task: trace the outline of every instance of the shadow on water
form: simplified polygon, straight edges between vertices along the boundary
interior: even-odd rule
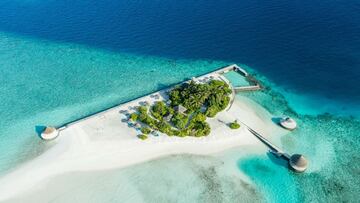
[[[281,157],[278,157],[274,155],[274,154],[269,151],[268,153],[267,151],[267,155],[270,160],[275,164],[284,168],[289,169],[289,166],[288,161]]]
[[[38,125],[36,126],[35,127],[35,131],[37,135],[41,138],[41,134],[46,128],[46,126]]]
[[[271,118],[272,122],[277,125],[280,126],[281,117],[275,117]]]
[[[169,87],[173,85],[171,84],[158,83],[157,85],[157,89],[161,90],[164,89],[168,88]]]

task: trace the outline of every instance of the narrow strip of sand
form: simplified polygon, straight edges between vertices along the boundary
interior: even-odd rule
[[[145,141],[139,139],[137,135],[141,133],[122,120],[126,117],[121,110],[133,111],[136,106],[145,101],[153,103],[163,98],[164,92],[158,92],[151,95],[130,102],[67,127],[55,141],[56,145],[35,159],[28,162],[0,179],[0,201],[15,197],[27,192],[39,186],[42,182],[47,180],[52,177],[69,172],[80,171],[89,171],[113,169],[120,168],[147,161],[153,159],[173,154],[197,154],[201,155],[214,153],[238,146],[253,146],[252,149],[263,152],[267,149],[243,126],[236,130],[231,129],[226,125],[236,119],[243,122],[265,135],[280,135],[286,132],[272,123],[270,114],[260,106],[240,99],[236,99],[231,108],[226,111],[220,112],[215,118],[207,120],[212,130],[209,136],[200,138],[192,137],[171,137],[161,134],[158,136],[151,136]]]

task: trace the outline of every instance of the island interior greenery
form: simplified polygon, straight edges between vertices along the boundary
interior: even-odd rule
[[[229,105],[231,90],[228,84],[220,80],[212,80],[207,83],[197,83],[193,81],[179,85],[172,89],[169,93],[169,102],[158,101],[152,106],[143,105],[138,108],[137,112],[130,115],[130,120],[143,123],[141,130],[142,134],[140,139],[146,139],[147,135],[154,131],[159,131],[170,136],[177,136],[181,137],[190,136],[200,137],[209,135],[211,130],[209,125],[206,121],[207,117],[215,117],[217,113],[224,110]]]
[[[235,121],[229,124],[229,127],[232,129],[236,129],[240,128],[240,125],[236,119]]]

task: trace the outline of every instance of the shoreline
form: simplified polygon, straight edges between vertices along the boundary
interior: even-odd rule
[[[165,180],[169,179],[168,174],[180,170],[175,177],[170,178],[171,183],[176,184],[176,180],[180,180],[184,175],[193,177],[197,175],[199,171],[208,165],[210,161],[215,161],[214,167],[219,174],[217,178],[230,178],[224,174],[231,172],[233,178],[237,178],[241,187],[236,188],[246,193],[251,188],[256,188],[256,185],[248,175],[238,169],[237,165],[233,165],[239,160],[251,156],[257,156],[263,154],[263,150],[255,149],[250,146],[237,146],[232,148],[228,148],[222,151],[209,154],[200,155],[190,154],[174,154],[162,156],[139,163],[123,167],[97,170],[75,171],[68,172],[49,177],[41,181],[29,190],[4,201],[7,202],[26,202],[30,203],[47,202],[67,202],[75,199],[87,202],[91,202],[91,196],[87,195],[91,190],[98,193],[97,197],[101,196],[100,201],[107,202],[106,200],[111,199],[115,197],[124,200],[134,198],[134,194],[138,194],[138,196],[142,201],[137,202],[149,202],[143,200],[142,196],[141,190],[137,189],[139,182],[148,181],[140,168],[148,168],[150,181],[143,184],[150,184],[155,173],[158,177],[159,181],[163,180],[160,175],[166,175]],[[185,171],[183,167],[179,168],[179,160],[183,160],[180,163],[187,163]],[[165,167],[158,166],[158,163],[162,164],[166,163]],[[219,166],[219,165],[224,158],[226,162]],[[109,194],[109,190],[118,193],[114,194]],[[201,182],[199,187],[204,187]],[[159,191],[158,187],[163,187],[158,185],[156,190]],[[124,194],[123,190],[129,191]],[[197,160],[201,163],[193,162]],[[203,164],[203,160],[208,163]],[[178,187],[178,185],[173,185],[173,187]],[[233,154],[237,154],[236,158]]]
[[[55,128],[62,130],[69,126],[93,117],[105,113],[121,106],[123,106],[138,100],[140,101],[151,95],[157,94],[161,94],[166,91],[172,89],[174,86],[182,84],[186,82],[188,82],[192,79],[186,80],[172,85],[146,95],[140,96],[133,99],[129,101],[116,104],[98,111],[94,112],[79,118],[64,123]],[[195,78],[200,79],[208,77],[214,75],[219,75],[227,72],[236,68],[242,74],[244,74],[244,76],[248,76],[248,73],[243,69],[237,65],[235,64],[231,64],[233,65],[228,65],[217,69],[213,71],[197,76]],[[235,96],[235,91],[230,82],[223,76],[219,76],[219,79],[224,81],[229,84],[232,88],[233,94],[232,96]],[[229,109],[232,106],[230,105]],[[251,85],[248,87],[252,87]]]
[[[125,117],[120,110],[132,110],[141,102],[146,101],[153,103],[160,100],[153,97],[156,93],[161,98],[165,89],[151,94],[109,109],[105,111],[69,125],[61,131],[61,135],[54,141],[55,145],[43,154],[19,167],[0,179],[0,201],[9,199],[24,194],[52,178],[65,173],[80,171],[97,171],[122,168],[171,155],[181,154],[207,155],[221,152],[236,147],[242,146],[251,147],[254,153],[262,153],[267,151],[266,147],[243,126],[236,130],[230,129],[226,124],[237,119],[248,124],[261,133],[267,135],[281,135],[287,132],[271,122],[271,114],[260,106],[236,99],[229,109],[221,112],[214,118],[208,118],[207,120],[212,130],[209,136],[200,138],[192,137],[170,137],[161,133],[158,137],[150,136],[145,142],[137,138],[139,132],[122,121]]]

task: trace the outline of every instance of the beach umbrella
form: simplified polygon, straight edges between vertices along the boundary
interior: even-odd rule
[[[138,123],[136,123],[135,126],[137,128],[141,128],[141,125]]]
[[[144,104],[145,106],[149,106],[151,104],[147,101],[145,101]]]

